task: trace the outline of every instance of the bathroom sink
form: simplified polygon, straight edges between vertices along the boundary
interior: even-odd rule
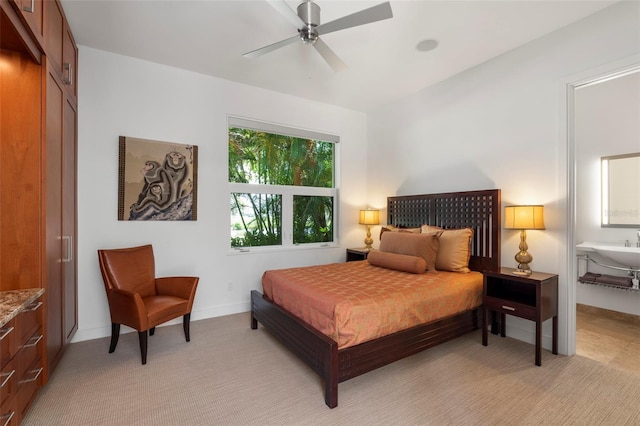
[[[610,259],[623,266],[636,268],[640,267],[640,247],[627,247],[620,245],[596,242],[585,242],[576,245],[576,248],[581,251],[587,252],[591,251]]]

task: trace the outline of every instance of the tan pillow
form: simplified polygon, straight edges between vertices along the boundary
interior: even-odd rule
[[[380,241],[382,238],[382,234],[385,232],[402,232],[417,233],[421,233],[421,228],[399,228],[392,225],[387,225],[382,227],[381,228],[379,237]]]
[[[468,267],[471,252],[471,243],[474,232],[472,228],[450,229],[443,230],[436,226],[422,225],[422,233],[432,233],[441,229],[440,244],[436,259],[435,265],[436,269],[441,270],[467,273],[471,271]]]
[[[386,252],[412,256],[417,256],[423,258],[426,263],[426,270],[435,271],[435,261],[439,246],[439,236],[442,231],[433,233],[423,233],[419,234],[415,233],[399,232],[387,232],[383,234],[380,244],[380,250]]]
[[[367,260],[371,265],[417,274],[425,273],[426,268],[426,261],[421,257],[385,252],[378,250],[371,250],[368,255]]]

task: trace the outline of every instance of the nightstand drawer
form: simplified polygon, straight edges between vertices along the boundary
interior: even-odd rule
[[[536,320],[536,308],[531,306],[513,302],[508,300],[500,299],[496,299],[489,297],[485,297],[485,305],[491,310],[515,316],[530,320]]]

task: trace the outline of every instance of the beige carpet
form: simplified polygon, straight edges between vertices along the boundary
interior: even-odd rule
[[[640,425],[640,375],[616,369],[579,356],[569,357],[543,352],[542,367],[534,366],[534,347],[521,342],[490,335],[488,347],[482,347],[480,333],[476,332],[340,384],[338,408],[330,409],[324,404],[323,390],[318,376],[285,349],[261,327],[256,331],[249,329],[249,313],[192,322],[191,343],[184,342],[181,326],[161,327],[150,340],[147,366],[140,365],[137,333],[122,334],[116,353],[108,354],[108,338],[72,344],[46,387],[41,390],[24,420],[23,425],[120,425],[307,424],[358,425],[391,424],[452,425],[589,424]]]

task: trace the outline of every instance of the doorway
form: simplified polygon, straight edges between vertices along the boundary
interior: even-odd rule
[[[640,129],[637,122],[640,117],[640,66],[636,58],[623,67],[616,64],[568,84],[567,103],[568,130],[569,184],[568,277],[568,285],[573,293],[572,311],[575,316],[574,341],[574,353],[597,361],[633,371],[640,371],[637,360],[640,355],[640,291],[581,283],[576,279],[587,270],[606,274],[588,261],[576,261],[575,244],[585,241],[604,241],[624,244],[624,240],[632,240],[637,230],[626,228],[609,228],[601,226],[600,157],[625,153],[640,152]]]

